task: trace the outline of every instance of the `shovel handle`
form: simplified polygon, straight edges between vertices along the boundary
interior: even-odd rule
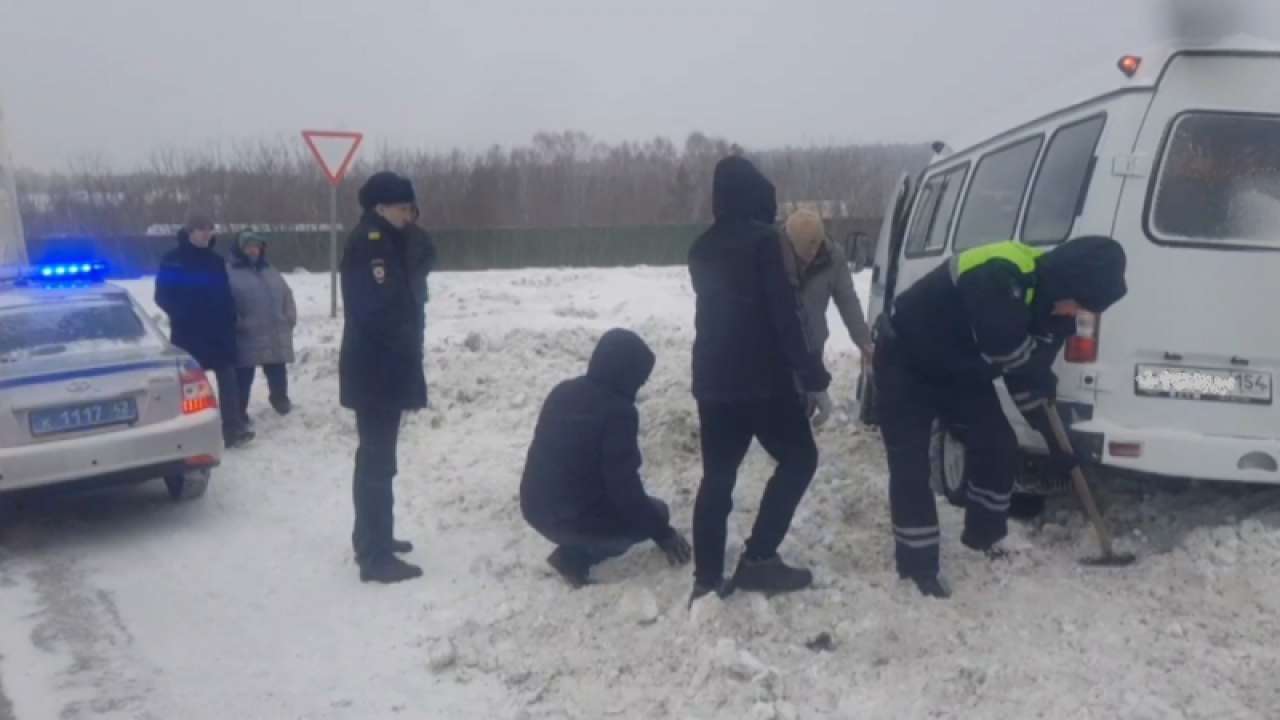
[[[1103,552],[1104,556],[1109,557],[1113,555],[1111,536],[1105,525],[1082,469],[1077,465],[1071,472],[1074,489],[1093,525]],[[1061,451],[1075,457],[1074,450],[1058,413],[1056,404],[1050,403],[1047,408],[1047,416],[1058,446]]]

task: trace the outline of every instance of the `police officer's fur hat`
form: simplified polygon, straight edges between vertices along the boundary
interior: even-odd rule
[[[372,175],[359,191],[358,200],[363,210],[370,211],[378,205],[388,205],[410,203],[416,203],[415,192],[411,181],[393,172],[383,171]]]

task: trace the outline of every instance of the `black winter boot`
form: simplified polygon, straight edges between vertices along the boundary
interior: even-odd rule
[[[589,575],[589,568],[572,558],[569,553],[565,552],[563,547],[557,547],[547,558],[548,564],[574,589],[578,589],[590,584]]]
[[[417,578],[423,575],[422,569],[392,556],[386,557],[363,564],[360,568],[360,577],[362,582],[374,582],[386,584],[392,584]]]
[[[951,590],[947,582],[940,575],[922,575],[905,578],[913,581],[920,593],[926,597],[941,599],[947,599],[951,597]]]
[[[789,567],[776,553],[773,557],[761,560],[752,560],[744,555],[741,560],[730,584],[731,590],[738,590],[760,592],[770,595],[799,591],[810,587],[813,582],[813,573],[807,569]]]
[[[406,554],[412,552],[414,548],[413,544],[411,542],[397,539],[392,541],[391,549],[393,553],[400,554]]]
[[[286,397],[273,397],[269,399],[271,405],[278,415],[284,416],[289,414],[292,410],[292,402]]]

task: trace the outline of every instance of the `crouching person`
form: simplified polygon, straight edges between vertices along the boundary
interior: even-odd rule
[[[638,444],[639,416],[635,403],[638,390],[647,382],[655,364],[655,355],[637,334],[617,328],[604,334],[594,352],[586,375],[562,383],[552,391],[543,406],[527,458],[520,491],[522,513],[528,524],[556,546],[547,562],[575,589],[588,583],[590,567],[622,554],[635,545],[650,539],[659,546],[673,565],[685,565],[692,555],[688,542],[671,526],[668,505],[646,493],[640,474],[642,459]]]

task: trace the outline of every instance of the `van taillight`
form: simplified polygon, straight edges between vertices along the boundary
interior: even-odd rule
[[[1068,339],[1065,348],[1065,360],[1070,363],[1093,363],[1097,361],[1099,348],[1099,332],[1100,316],[1086,311],[1080,311],[1076,317],[1077,330],[1075,335]]]
[[[196,414],[204,411],[217,409],[218,405],[216,396],[206,374],[199,366],[189,362],[185,362],[180,365],[180,380],[182,392],[182,411],[184,415]]]

